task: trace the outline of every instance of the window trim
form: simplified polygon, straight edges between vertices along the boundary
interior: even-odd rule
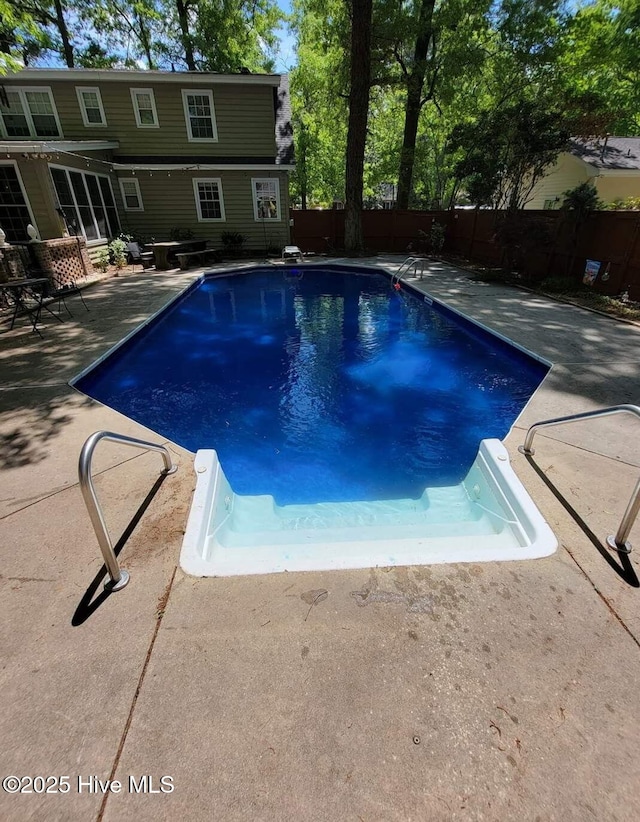
[[[56,163],[48,163],[48,169],[54,168],[66,172],[78,172],[83,178],[83,182],[91,210],[92,218],[97,235],[100,234],[95,216],[91,199],[84,177],[87,174],[97,177],[101,177],[108,180],[112,198],[116,213],[117,225],[111,227],[118,230],[121,230],[120,217],[111,179],[109,175],[90,170],[64,166]],[[78,227],[81,231],[86,243],[87,247],[91,247],[104,244],[109,237],[104,238],[99,236],[95,239],[91,240],[87,238],[81,223]],[[67,181],[76,211],[78,217],[80,213],[74,189],[68,176]],[[49,178],[51,185],[56,209],[60,207],[57,193],[52,176],[49,173]],[[110,222],[101,187],[98,185],[102,207],[109,224]]]
[[[37,224],[35,220],[34,215],[22,178],[19,166],[16,160],[9,159],[4,160],[0,160],[0,166],[11,166],[14,168],[23,197],[26,206],[30,217],[30,224],[34,226],[38,232],[38,237],[40,234]]]
[[[43,86],[15,86],[5,85],[5,91],[18,93],[30,133],[29,138],[23,137],[10,137],[5,126],[3,113],[0,111],[0,131],[5,139],[18,140],[29,139],[50,140],[61,139],[64,137],[53,93],[51,87]],[[31,113],[28,106],[25,96],[25,92],[46,92],[49,96],[52,108],[52,113],[54,117],[58,131],[58,136],[42,137],[36,133]]]
[[[198,218],[198,222],[211,223],[217,223],[226,222],[226,216],[222,183],[221,178],[207,177],[198,177],[192,179],[197,214]],[[202,216],[201,205],[199,195],[198,184],[202,182],[217,183],[219,192],[221,216],[220,218],[206,218]]]
[[[188,142],[210,143],[219,141],[213,91],[212,89],[204,89],[194,88],[192,89],[181,89],[182,94],[183,106]],[[208,96],[211,110],[211,120],[213,131],[213,137],[193,137],[187,99],[187,95],[193,95]]]
[[[138,178],[133,176],[134,177],[119,177],[118,181],[124,210],[132,212],[144,212],[144,206]],[[123,186],[123,182],[133,182],[135,187],[139,205],[138,207],[131,207],[127,206],[125,193]]]
[[[102,128],[107,127],[107,122],[101,96],[100,88],[98,87],[76,86],[75,88],[83,121],[85,127],[90,128]],[[97,97],[98,105],[101,114],[102,122],[98,123],[91,123],[88,119],[85,100],[84,102],[83,92],[88,92],[95,93]]]
[[[146,88],[132,87],[130,90],[131,99],[137,128],[158,128],[160,127],[155,100],[154,90],[151,88]],[[151,107],[153,112],[154,120],[154,124],[146,124],[141,122],[140,113],[136,97],[136,93],[144,93],[150,95]]]
[[[251,186],[253,209],[254,217],[254,221],[259,223],[266,222],[271,223],[282,222],[281,196],[280,187],[280,181],[278,177],[262,177],[258,178],[251,178]],[[276,186],[277,206],[277,217],[273,218],[264,218],[259,216],[257,204],[257,193],[255,184],[261,182],[275,182]]]

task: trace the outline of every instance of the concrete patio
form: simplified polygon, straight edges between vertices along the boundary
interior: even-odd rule
[[[0,794],[1,820],[292,820],[374,822],[417,820],[637,820],[640,816],[640,629],[637,550],[622,560],[601,545],[616,529],[640,470],[638,422],[621,417],[553,429],[536,436],[536,456],[528,459],[516,452],[528,426],[537,420],[620,403],[640,403],[640,328],[512,288],[478,283],[454,267],[434,262],[418,286],[555,363],[506,441],[515,470],[559,538],[558,552],[544,560],[209,579],[188,578],[176,566],[195,480],[191,454],[169,443],[180,470],[157,484],[161,458],[107,443],[96,451],[94,474],[112,535],[128,534],[120,559],[132,578],[126,590],[103,597],[100,554],[77,483],[77,458],[84,439],[100,428],[160,441],[160,436],[76,393],[66,382],[199,275],[200,271],[129,274],[95,284],[84,293],[91,312],[70,300],[74,320],[45,325],[42,341],[25,326],[0,332],[0,694],[0,776],[69,776],[69,793]],[[152,776],[154,793],[132,793],[128,779]],[[91,777],[121,781],[122,792],[102,793]],[[402,258],[390,257],[361,262],[394,269]],[[163,775],[173,778],[173,792],[159,792]],[[631,533],[640,551],[640,524]]]

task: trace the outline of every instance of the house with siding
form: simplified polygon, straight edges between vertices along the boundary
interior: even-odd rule
[[[287,77],[278,75],[81,69],[28,69],[0,78],[0,225],[8,242],[27,242],[27,224],[32,223],[42,241],[74,234],[83,239],[91,250],[124,231],[143,241],[168,239],[180,233],[217,242],[223,232],[238,232],[245,236],[247,249],[282,248],[290,239],[288,175],[293,167],[293,145]]]
[[[586,140],[575,138],[571,139],[569,150],[560,154],[556,163],[535,186],[530,200],[524,208],[531,209],[556,209],[561,207],[564,193],[582,183],[589,182],[594,185],[601,200],[606,203],[633,197],[640,197],[640,137],[609,137],[598,140]]]

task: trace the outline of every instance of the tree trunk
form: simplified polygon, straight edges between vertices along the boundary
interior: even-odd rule
[[[363,177],[371,72],[371,52],[372,0],[351,0],[352,19],[351,38],[349,112],[346,159],[345,206],[345,246],[348,251],[359,252],[363,250],[364,244],[362,225]]]
[[[407,78],[407,96],[405,108],[405,118],[403,142],[401,153],[398,182],[397,209],[407,209],[412,186],[416,142],[419,119],[422,106],[422,95],[427,66],[427,55],[433,31],[432,25],[435,0],[422,0],[418,23],[418,31],[414,51],[412,66]]]
[[[176,5],[181,35],[181,40],[183,45],[187,67],[189,71],[197,71],[196,67],[191,36],[189,31],[188,8],[188,3],[183,0],[176,0]]]
[[[308,181],[307,158],[307,134],[306,127],[300,119],[294,128],[297,129],[298,137],[298,155],[296,158],[296,172],[298,176],[301,201],[301,209],[307,209]]]
[[[138,24],[138,36],[146,58],[149,70],[154,70],[156,67],[152,56],[150,36],[143,16],[137,14],[136,16]]]
[[[59,31],[62,41],[64,58],[68,68],[74,68],[74,60],[73,47],[71,43],[63,11],[62,0],[54,0],[54,4],[56,17],[56,25]]]

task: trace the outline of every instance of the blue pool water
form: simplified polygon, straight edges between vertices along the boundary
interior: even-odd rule
[[[481,438],[503,438],[547,371],[547,366],[438,305],[429,306],[409,290],[394,291],[385,275],[364,269],[305,269],[300,280],[293,271],[272,268],[201,280],[159,316],[74,384],[82,391],[188,449],[215,449],[233,490],[242,495],[272,494],[279,505],[325,502],[418,498],[427,486],[449,486],[461,482],[476,457]]]

